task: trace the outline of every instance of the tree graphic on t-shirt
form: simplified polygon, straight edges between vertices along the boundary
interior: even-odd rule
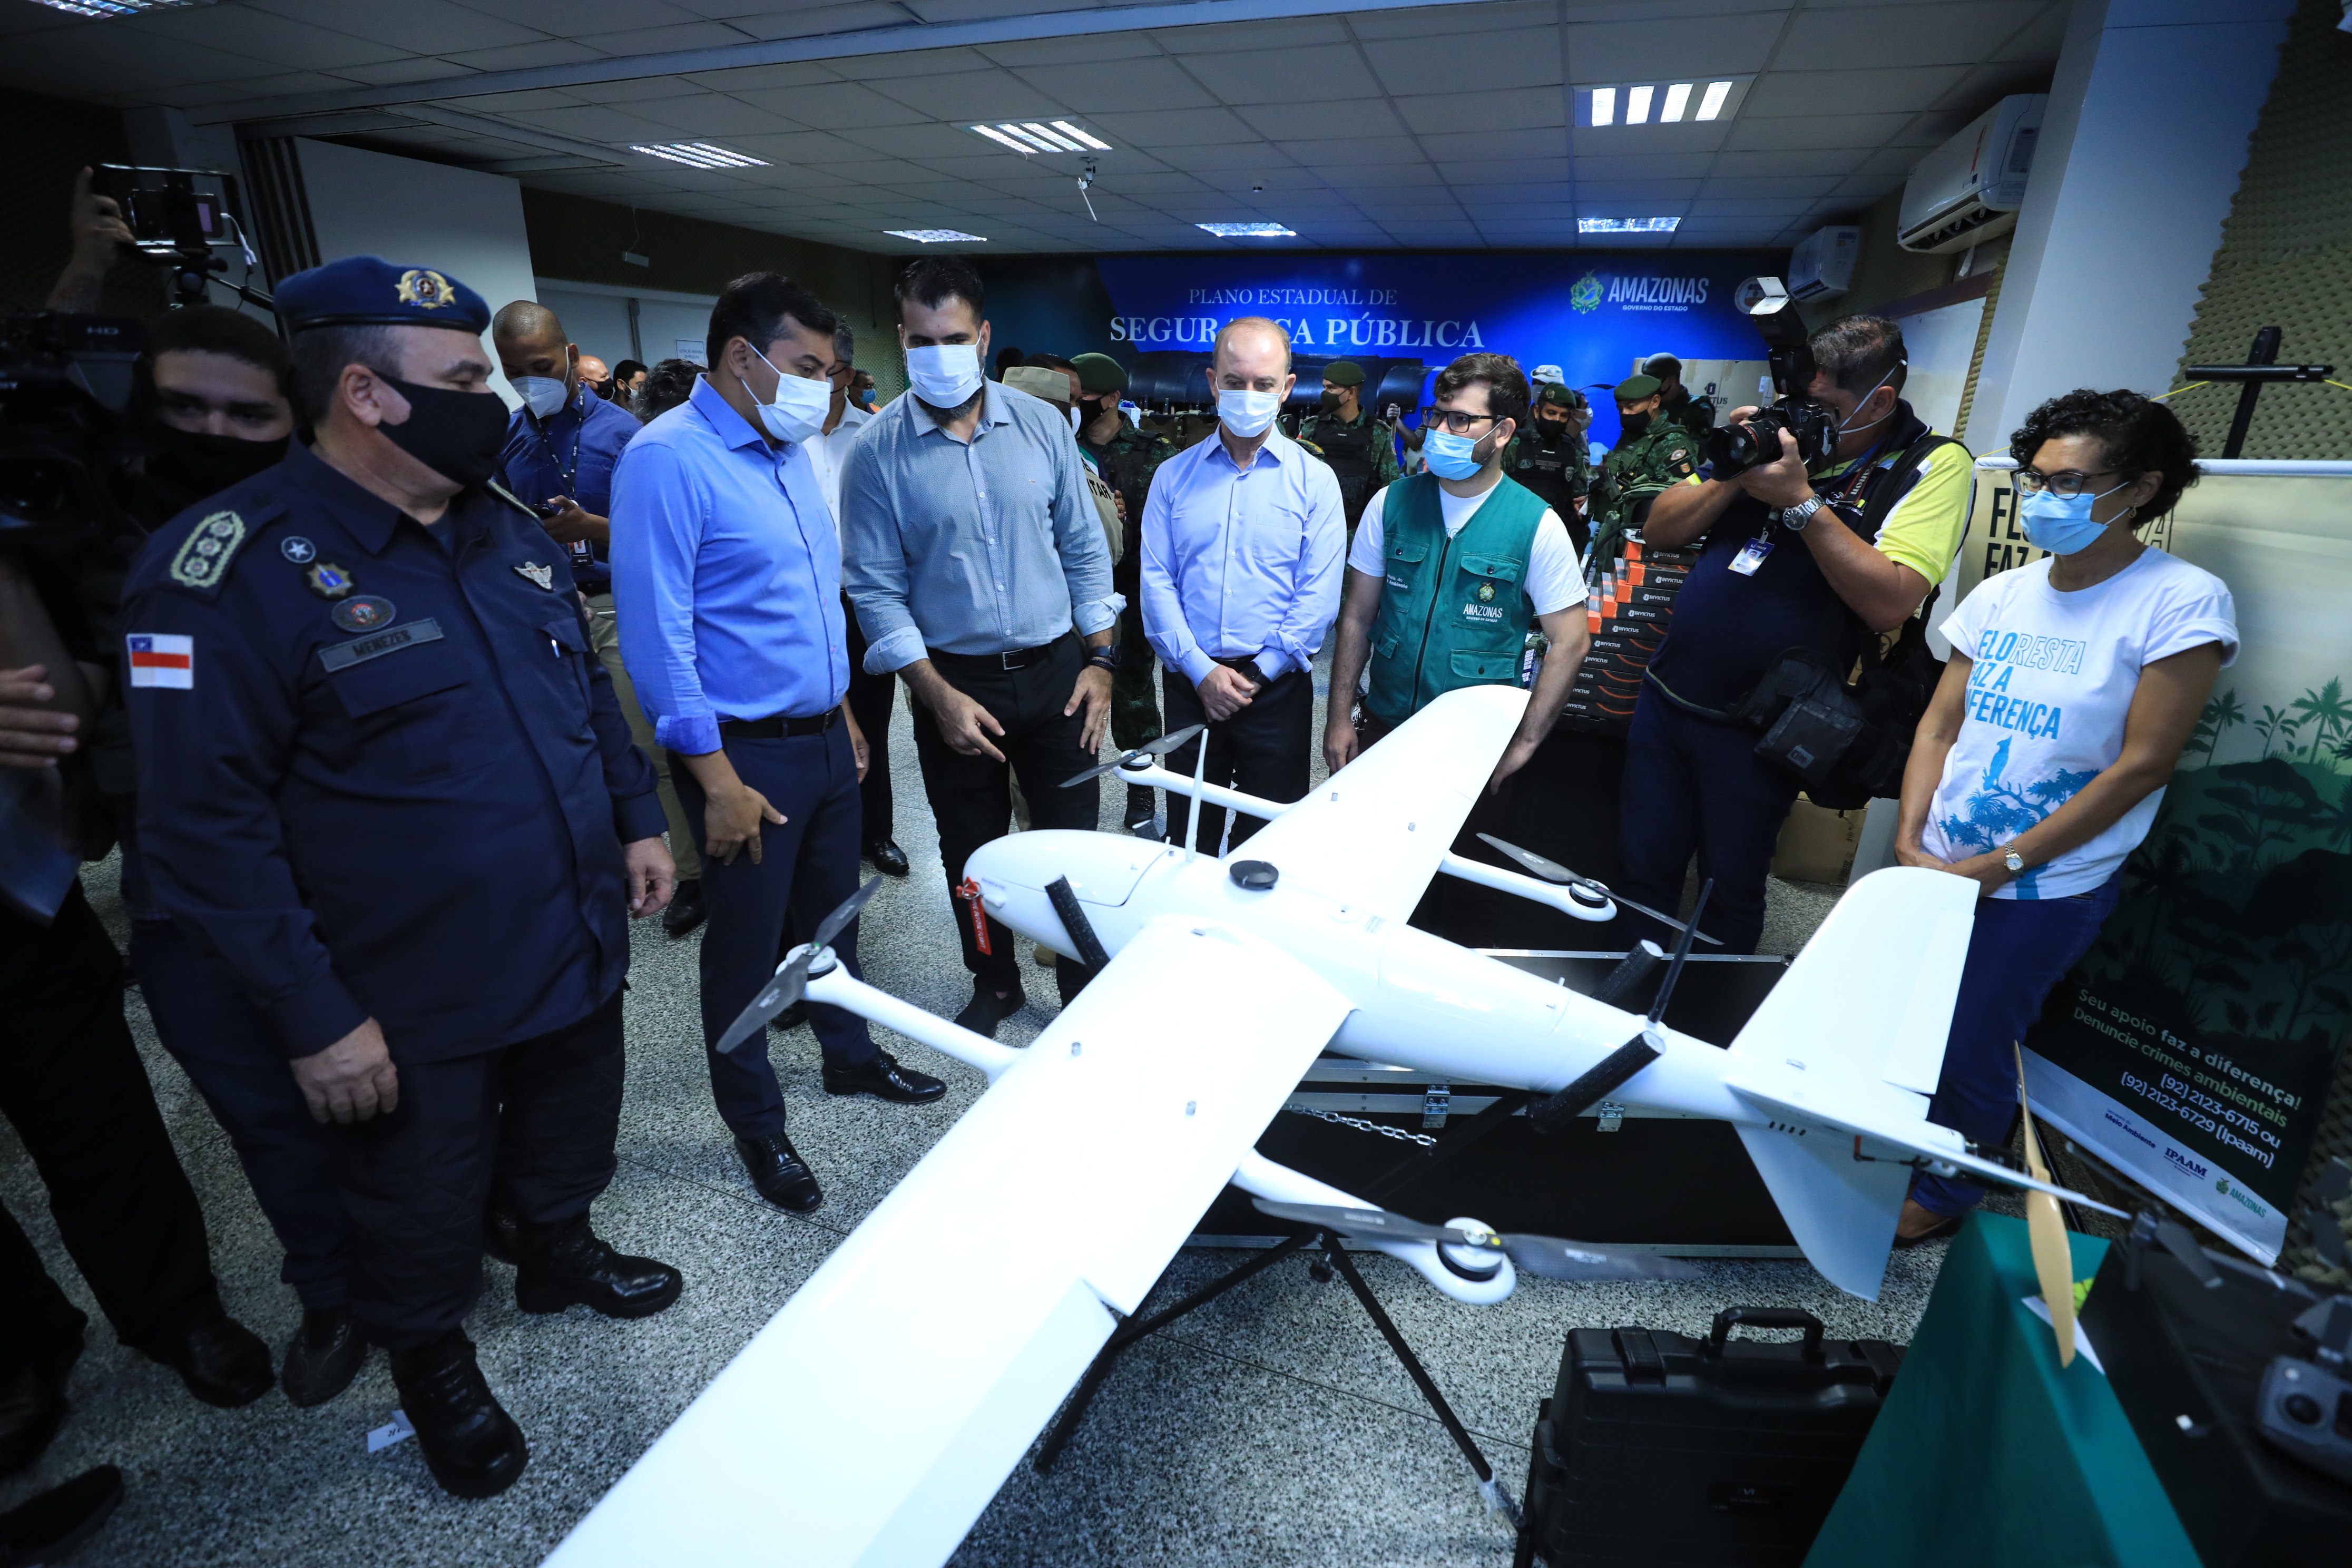
[[[2095,777],[2098,770],[2060,770],[2045,778],[2021,785],[2004,780],[2014,736],[2003,739],[1986,767],[1979,787],[1962,801],[1959,813],[1944,818],[1939,826],[1948,842],[1987,851],[2011,840],[2046,817]]]

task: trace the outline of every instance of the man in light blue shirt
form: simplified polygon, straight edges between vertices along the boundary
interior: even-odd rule
[[[845,584],[868,643],[866,668],[901,674],[909,688],[915,740],[975,995],[957,1022],[987,1035],[1024,1004],[1013,933],[988,916],[963,867],[971,853],[1011,826],[1011,775],[1017,772],[1034,827],[1094,828],[1098,818],[1097,785],[1059,787],[1094,764],[1110,707],[1118,610],[1108,549],[1068,419],[1045,402],[982,378],[989,335],[982,281],[968,261],[945,256],[910,264],[895,289],[911,391],[882,409],[860,434],[842,469],[841,499]]]
[[[1154,475],[1141,525],[1140,587],[1145,634],[1165,667],[1170,730],[1207,722],[1207,778],[1264,798],[1295,802],[1307,791],[1312,736],[1312,662],[1340,604],[1346,513],[1333,469],[1270,424],[1259,425],[1255,411],[1287,398],[1293,384],[1289,338],[1279,323],[1244,317],[1219,332],[1208,374],[1221,409],[1216,439],[1200,442],[1162,464]],[[1214,847],[1225,831],[1224,812],[1212,805],[1202,810],[1200,842]],[[1171,841],[1186,837],[1191,803],[1171,793],[1168,808]],[[1262,825],[1255,818],[1235,816],[1229,841],[1237,846]],[[1191,772],[1196,753],[1188,746],[1171,756],[1170,768]]]
[[[656,418],[627,448],[614,475],[612,562],[625,659],[658,742],[673,754],[673,776],[702,855],[708,923],[700,952],[701,1014],[715,1100],[757,1189],[777,1205],[805,1214],[823,1201],[819,1185],[785,1135],[785,1107],[762,1041],[725,1055],[709,1048],[772,974],[788,924],[808,931],[856,888],[865,745],[842,701],[849,685],[837,532],[805,446],[819,434],[830,403],[835,316],[804,289],[772,272],[736,279],[713,306],[706,371],[686,403]],[[823,1049],[825,1090],[912,1103],[938,1099],[944,1087],[878,1051],[862,1020],[838,1008],[812,1004],[807,1012]],[[832,945],[856,974],[854,922]]]

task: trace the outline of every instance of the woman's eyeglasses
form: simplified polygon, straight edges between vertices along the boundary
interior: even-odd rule
[[[2026,495],[2046,492],[2063,499],[2071,499],[2082,493],[2090,481],[2100,477],[2120,476],[2121,470],[2094,471],[2088,474],[2067,471],[2047,477],[2032,468],[2020,468],[2013,474],[2017,490]]]

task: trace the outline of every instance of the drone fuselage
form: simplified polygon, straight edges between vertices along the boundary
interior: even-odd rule
[[[1042,830],[1013,835],[983,845],[967,862],[991,915],[1024,936],[1075,959],[1076,946],[1044,889],[1066,876],[1105,948],[1114,955],[1151,920],[1174,915],[1211,920],[1257,933],[1299,960],[1356,1004],[1330,1047],[1366,1060],[1423,1070],[1456,1081],[1551,1092],[1564,1087],[1642,1029],[1643,1019],[1397,921],[1352,908],[1294,877],[1279,876],[1270,889],[1245,889],[1228,874],[1233,863],[1160,844],[1093,832]],[[1664,1053],[1613,1098],[1657,1112],[1762,1124],[1764,1116],[1723,1085],[1721,1048],[1662,1029]],[[1216,984],[1214,973],[1173,978],[1167,1004],[1181,1010],[1186,986]]]

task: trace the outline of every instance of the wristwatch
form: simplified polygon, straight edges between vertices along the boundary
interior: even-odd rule
[[[1825,503],[1819,495],[1810,495],[1801,502],[1780,510],[1779,520],[1782,526],[1795,532],[1801,532],[1813,516]]]
[[[2012,845],[2004,850],[2004,862],[2009,871],[2014,876],[2022,874],[2026,868],[2025,863]]]

